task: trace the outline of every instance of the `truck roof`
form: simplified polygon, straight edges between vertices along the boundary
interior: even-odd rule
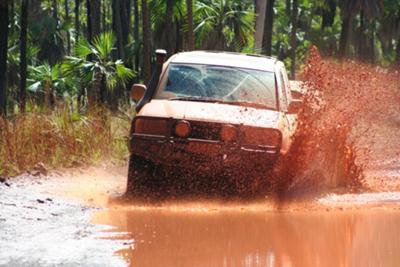
[[[179,53],[175,55],[170,59],[170,63],[193,64],[199,64],[234,67],[259,70],[263,71],[274,72],[275,64],[279,61],[273,57],[269,57],[258,55],[245,54],[237,53],[226,52],[212,51],[194,51],[192,52],[185,52]]]

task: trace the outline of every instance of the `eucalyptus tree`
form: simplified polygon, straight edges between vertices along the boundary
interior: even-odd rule
[[[79,40],[80,28],[80,20],[79,16],[80,12],[80,5],[81,1],[80,0],[76,0],[74,1],[75,5],[74,7],[75,25],[75,41],[77,42]]]
[[[101,30],[100,26],[101,24],[101,0],[86,0],[87,20],[87,38],[89,42],[93,42],[92,41],[96,36],[100,34]]]
[[[134,16],[133,38],[134,40],[135,46],[134,61],[135,71],[138,72],[139,72],[140,59],[140,55],[138,47],[139,41],[139,23],[140,25],[139,18],[139,0],[133,0]]]
[[[184,32],[187,31],[186,13],[185,6],[186,8],[185,0],[168,0],[164,1],[150,1],[149,8],[151,11],[151,23],[154,29],[153,34],[154,47],[167,49],[168,57],[178,51],[183,50],[184,37]]]
[[[150,17],[147,0],[142,0],[142,21],[143,43],[143,75],[144,81],[146,84],[150,82],[151,76],[151,32]]]
[[[69,0],[64,0],[65,17],[65,21],[69,26],[70,22]],[[71,43],[70,32],[68,29],[67,34],[67,54],[69,55],[71,51]]]
[[[193,16],[193,0],[186,0],[187,18],[187,23],[188,27],[187,28],[187,49],[190,51],[195,49],[194,31]]]
[[[264,28],[263,39],[262,43],[263,51],[266,55],[271,56],[272,52],[272,40],[273,32],[274,12],[274,6],[275,0],[264,0],[268,2],[267,3],[265,10]]]
[[[25,113],[26,101],[26,90],[27,68],[27,38],[28,22],[28,18],[29,0],[22,0],[21,5],[20,28],[21,26],[20,35],[20,80],[19,101],[20,111]]]
[[[357,15],[359,15],[359,27],[357,36],[356,41],[357,39],[358,43],[354,45],[358,52],[359,57],[369,56],[373,58],[374,45],[373,36],[375,30],[375,26],[374,19],[380,15],[383,0],[341,0],[340,4],[342,20],[339,48],[339,54],[342,58],[348,54],[349,41],[349,37],[352,30],[353,22]],[[369,38],[365,35],[368,30],[370,34]],[[370,50],[365,50],[365,46],[373,46],[368,49]],[[371,28],[367,29],[369,23],[371,23]]]
[[[290,74],[292,79],[295,79],[296,63],[296,59],[297,39],[297,31],[298,11],[298,0],[292,0],[291,9],[291,29],[290,38],[291,54],[290,59],[291,57],[291,63]]]

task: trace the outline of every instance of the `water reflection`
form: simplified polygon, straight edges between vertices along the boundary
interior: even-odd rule
[[[208,212],[174,211],[152,209],[138,210],[121,209],[99,212],[93,219],[94,223],[110,224],[116,226],[117,232],[127,232],[126,238],[135,240],[131,248],[116,252],[125,259],[129,265],[139,267],[174,266],[266,266],[270,267],[279,266],[400,266],[400,212],[390,211],[326,212],[277,213],[273,212],[235,211]]]

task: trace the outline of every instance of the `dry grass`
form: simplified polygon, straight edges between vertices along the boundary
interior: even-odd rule
[[[24,171],[28,171],[35,167],[38,163],[43,163],[47,168],[66,167],[70,167],[85,163],[92,163],[104,159],[110,159],[123,160],[127,155],[126,136],[128,132],[129,122],[128,120],[119,119],[110,115],[106,110],[101,110],[93,111],[84,116],[70,113],[67,108],[60,108],[49,113],[30,113],[19,115],[7,120],[0,118],[0,175],[11,176],[16,175]]]

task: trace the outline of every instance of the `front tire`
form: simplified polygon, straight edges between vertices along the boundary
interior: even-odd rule
[[[133,198],[144,198],[146,199],[158,197],[162,194],[162,181],[163,183],[162,175],[156,170],[160,169],[152,162],[142,157],[134,155],[131,155],[129,161],[128,176],[126,196]]]

